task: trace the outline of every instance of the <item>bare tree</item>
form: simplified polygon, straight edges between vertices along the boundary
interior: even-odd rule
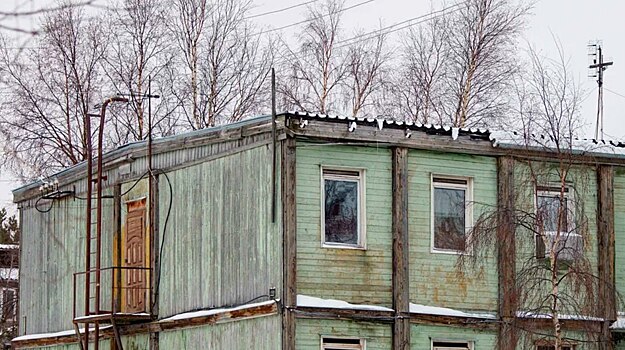
[[[299,50],[294,50],[285,45],[287,49],[283,56],[289,63],[287,80],[279,85],[279,91],[283,97],[287,109],[294,108],[305,111],[313,111],[323,113],[329,113],[337,110],[336,105],[341,84],[345,83],[349,68],[346,59],[347,49],[343,47],[338,47],[337,43],[340,39],[341,31],[341,19],[344,2],[336,0],[327,0],[317,7],[309,7],[306,17],[307,23],[303,30],[299,35]]]
[[[270,48],[264,38],[256,32],[250,21],[245,18],[252,2],[235,0],[220,0],[210,3],[199,0],[177,0],[175,8],[176,12],[172,27],[183,55],[182,61],[185,67],[176,95],[188,122],[192,128],[197,129],[213,126],[219,123],[236,121],[258,110],[262,103],[263,86],[269,73],[273,57]]]
[[[475,256],[460,256],[460,266],[465,266],[463,260],[478,261],[476,257],[514,242],[515,249],[508,258],[515,261],[513,285],[506,287],[515,305],[512,326],[518,330],[524,347],[534,349],[538,341],[558,349],[575,342],[586,342],[589,347],[600,345],[600,332],[595,323],[605,317],[596,311],[600,296],[598,292],[602,287],[616,293],[599,275],[595,264],[591,262],[594,236],[590,227],[596,182],[594,167],[581,164],[575,158],[581,153],[592,151],[592,147],[576,140],[581,126],[579,122],[580,89],[572,79],[562,53],[559,61],[546,60],[531,51],[528,71],[517,80],[517,101],[518,133],[500,132],[496,137],[528,151],[525,157],[522,150],[514,160],[514,182],[509,192],[513,204],[500,203],[495,207],[485,207],[469,235]],[[571,320],[585,322],[588,326],[581,339],[564,333],[562,321]],[[552,158],[538,160],[530,155],[538,150],[551,153]],[[551,329],[544,329],[544,320],[550,321]],[[516,344],[503,344],[513,349]]]
[[[448,47],[446,47],[448,31],[439,29],[446,26],[445,18],[435,17],[424,25],[416,28],[411,28],[407,36],[403,41],[403,49],[401,58],[402,64],[395,80],[397,81],[393,89],[396,95],[396,109],[400,115],[406,116],[416,122],[425,124],[430,123],[444,123],[442,107],[444,98],[443,83],[445,63]]]
[[[148,86],[152,79],[161,85],[167,81],[166,76],[172,65],[174,53],[169,44],[170,39],[165,25],[167,18],[166,4],[159,0],[123,0],[114,6],[113,15],[108,25],[114,37],[110,44],[104,66],[104,70],[113,86],[114,91],[128,95],[130,102],[129,107],[131,113],[113,110],[115,143],[123,143],[146,138],[148,131],[147,111]],[[152,124],[160,125],[161,120],[170,116],[173,112],[173,108],[154,100],[152,104],[158,117]]]
[[[523,28],[530,6],[513,0],[465,0],[447,12],[445,16],[437,16],[424,27],[413,31],[404,44],[404,74],[400,75],[402,82],[397,84],[399,105],[418,121],[435,121],[460,127],[483,125],[502,117],[508,109],[507,100],[510,90],[509,82],[519,68],[515,58],[517,40]],[[403,86],[404,81],[415,81]]]
[[[42,35],[36,38],[35,48],[25,50],[16,58],[10,50],[2,50],[2,73],[9,95],[3,104],[4,113],[0,123],[0,132],[5,138],[3,160],[5,165],[23,179],[30,178],[56,171],[81,161],[86,157],[85,139],[92,136],[84,134],[84,117],[101,97],[99,91],[103,77],[98,68],[106,49],[107,34],[98,23],[97,19],[86,19],[81,10],[75,7],[63,7],[60,11],[48,13],[44,19]],[[12,45],[5,39],[4,47]]]
[[[347,70],[345,80],[342,85],[344,91],[341,96],[348,101],[352,116],[364,115],[369,115],[377,109],[374,103],[373,95],[380,93],[380,90],[384,88],[385,77],[388,73],[387,68],[390,59],[390,55],[385,44],[388,36],[381,31],[371,36],[366,36],[364,40],[355,43],[349,46],[346,60]],[[355,36],[358,37],[364,35],[362,34]]]

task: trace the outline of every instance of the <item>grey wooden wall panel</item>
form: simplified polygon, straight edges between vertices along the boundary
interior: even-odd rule
[[[256,148],[168,173],[173,189],[173,201],[165,235],[160,286],[159,318],[196,309],[240,304],[262,295],[268,294],[270,287],[276,287],[279,296],[282,274],[281,218],[277,218],[276,223],[271,223],[271,147],[262,146]],[[159,246],[162,241],[162,234],[166,219],[170,197],[169,186],[164,174],[159,181]]]

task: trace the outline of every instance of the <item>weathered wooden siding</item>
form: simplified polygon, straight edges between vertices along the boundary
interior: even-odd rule
[[[46,213],[41,213],[31,206],[24,206],[22,214],[21,233],[21,256],[19,309],[20,313],[20,326],[19,335],[27,334],[53,332],[72,329],[73,273],[85,270],[84,258],[86,233],[85,223],[86,201],[68,197],[54,202],[52,209]],[[102,266],[109,266],[111,262],[113,203],[113,199],[104,199],[103,204]],[[109,293],[107,288],[102,288],[104,300]],[[84,282],[79,286],[80,296],[84,291]],[[80,298],[77,303],[82,308],[84,299]],[[40,204],[40,209],[46,209],[48,205]],[[84,193],[78,195],[84,198]]]
[[[409,185],[409,224],[410,240],[409,244],[410,256],[410,300],[414,303],[468,310],[484,310],[497,311],[498,285],[496,256],[490,256],[477,264],[475,268],[461,269],[457,268],[458,254],[431,253],[431,174],[470,177],[473,181],[473,218],[477,218],[482,210],[493,210],[497,200],[497,177],[496,158],[446,153],[411,150],[408,157]]]
[[[323,146],[298,142],[296,157],[297,175],[297,293],[307,295],[344,300],[354,303],[365,303],[391,306],[392,302],[391,288],[392,268],[391,201],[391,154],[388,148],[342,146]],[[321,166],[339,166],[365,170],[366,227],[366,250],[354,249],[323,248],[321,233]]]
[[[614,187],[614,209],[615,215],[614,219],[615,223],[615,273],[616,289],[622,299],[625,294],[625,168],[615,168]],[[617,302],[617,306],[620,311],[625,311],[623,308],[623,304]]]
[[[34,349],[57,350],[80,350],[79,344],[77,342],[75,343],[67,344],[50,346],[44,347],[36,347],[20,348],[23,349]],[[104,339],[99,342],[100,349],[111,349],[111,339]],[[149,348],[145,347],[146,348],[137,348],[132,350],[146,350]],[[94,346],[92,341],[90,344],[90,350]],[[125,346],[123,350],[128,350]]]
[[[137,334],[135,335],[122,336],[122,340],[123,350],[145,350],[149,349],[149,334]],[[162,349],[167,349],[166,347]]]
[[[388,350],[392,349],[392,326],[381,324],[343,320],[309,319],[298,319],[296,327],[296,349],[301,350],[318,350],[321,346],[321,337],[335,337],[339,338],[344,337],[364,338],[366,341],[366,350]]]
[[[278,213],[275,224],[271,222],[271,168],[272,160],[271,145],[259,147],[161,175],[159,179],[159,233],[157,243],[159,248],[163,243],[160,284],[159,319],[179,313],[202,308],[239,304],[269,293],[270,287],[275,287],[279,296],[282,283],[282,247],[281,218]],[[171,212],[168,219],[169,204],[173,194]]]
[[[474,350],[495,350],[497,345],[497,334],[493,331],[482,331],[465,328],[427,325],[419,325],[413,324],[411,327],[411,349],[419,350],[422,349],[431,349],[433,340],[438,341],[470,341],[474,342]]]
[[[279,315],[273,315],[271,316],[261,317],[250,319],[204,326],[161,332],[159,335],[159,349],[195,349],[218,350],[226,349],[249,350],[263,349],[264,350],[276,350],[281,348],[281,319]]]

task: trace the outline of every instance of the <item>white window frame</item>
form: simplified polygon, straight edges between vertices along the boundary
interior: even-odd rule
[[[462,349],[460,348],[435,346],[435,343],[450,343],[462,345],[462,344],[466,344],[467,348],[471,350],[475,350],[475,342],[471,340],[459,340],[439,339],[432,339],[431,342],[431,349],[434,350],[447,350]]]
[[[431,230],[430,249],[431,253],[454,254],[454,255],[471,254],[471,238],[470,233],[473,223],[473,178],[464,176],[453,176],[431,173],[430,183],[431,185],[430,192],[431,196],[430,201],[430,220]],[[465,233],[466,243],[464,252],[456,250],[439,248],[435,247],[435,188],[452,189],[461,189],[465,191]],[[439,182],[435,182],[435,179],[441,179],[455,181],[465,181],[465,184],[459,184]]]
[[[327,166],[321,166],[321,182],[320,186],[321,192],[321,201],[320,205],[321,217],[321,244],[323,248],[353,249],[362,250],[366,250],[366,212],[365,169],[347,167]],[[352,181],[358,183],[358,208],[357,229],[358,239],[357,244],[350,244],[331,242],[326,242],[325,221],[325,179],[331,180]],[[349,175],[326,173],[331,171],[342,172],[351,172],[358,173],[358,175]]]
[[[366,350],[366,341],[364,338],[354,337],[348,337],[326,336],[321,336],[321,345],[320,349],[324,350],[332,348],[332,349],[351,350]],[[341,344],[340,342],[326,343],[325,340],[327,339],[331,339],[336,341],[347,340],[353,341],[357,340],[359,344],[353,344],[345,343]]]
[[[574,188],[569,184],[565,184],[564,199],[566,200],[567,208],[567,231],[560,231],[561,238],[563,234],[565,239],[569,239],[571,237],[576,237],[581,238],[580,234],[576,232],[575,225],[576,224],[575,220],[576,218],[575,213],[576,211],[574,197]],[[559,183],[552,183],[545,185],[537,185],[535,188],[534,205],[535,203],[535,213],[538,214],[538,198],[539,196],[559,198],[561,194],[561,189],[562,185]],[[558,232],[556,231],[545,231],[545,235],[555,237]],[[536,252],[538,247],[536,245],[537,237],[535,237],[535,244],[534,251]],[[547,253],[547,247],[545,247],[545,258]]]

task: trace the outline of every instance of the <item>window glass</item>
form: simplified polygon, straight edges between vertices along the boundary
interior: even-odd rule
[[[359,185],[358,180],[325,178],[324,180],[325,194],[325,242],[353,245],[359,245],[359,240],[358,234],[359,228]]]
[[[445,188],[435,183],[434,192],[434,248],[439,249],[459,251],[464,251],[466,247],[466,188]]]
[[[558,194],[539,193],[537,197],[538,215],[538,219],[542,226],[545,232],[555,232],[559,230],[561,232],[568,232],[568,222],[567,218],[568,214],[568,206],[566,198],[562,202]],[[562,213],[559,228],[558,225],[558,219]]]

